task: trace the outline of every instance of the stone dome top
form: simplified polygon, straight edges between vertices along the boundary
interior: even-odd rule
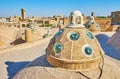
[[[78,10],[74,10],[76,11],[72,11],[70,15],[82,16],[82,13]]]
[[[86,28],[81,26],[84,26],[80,24],[71,24],[66,27],[58,31],[52,39],[51,39],[49,44],[46,50],[46,55],[48,62],[54,66],[61,67],[67,69],[76,70],[80,70],[82,71],[96,68],[100,65],[97,63],[101,63],[102,61],[102,55],[101,57],[102,53],[103,55],[102,50],[94,35]],[[80,12],[77,11],[77,12],[70,13],[74,15],[71,15],[74,16],[74,19],[78,17],[81,17]],[[78,15],[76,15],[74,14],[78,13]],[[81,28],[78,28],[79,26]],[[77,28],[75,28],[76,26]]]
[[[68,27],[84,27],[83,22],[83,17],[81,12],[77,10],[76,10],[72,12],[71,13],[69,17],[70,19],[69,18],[69,23],[70,23]]]

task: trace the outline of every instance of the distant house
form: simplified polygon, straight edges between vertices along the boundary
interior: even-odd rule
[[[116,11],[111,13],[112,20],[111,21],[111,25],[120,25],[120,11]]]
[[[6,22],[10,22],[10,18],[6,18]]]

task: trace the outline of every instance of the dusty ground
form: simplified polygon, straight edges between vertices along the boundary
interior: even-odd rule
[[[15,51],[8,52],[2,53],[0,53],[0,79],[7,79],[12,77],[10,76],[12,76],[18,71],[21,69],[27,64],[32,61],[36,58],[38,57],[45,52],[45,48],[46,48],[49,41],[41,45],[26,49]],[[46,31],[42,30],[44,28],[39,28],[38,32],[42,34],[46,33],[48,28],[46,28]],[[58,30],[58,28],[53,28],[55,29],[52,29],[53,34],[55,34]]]
[[[21,69],[27,64],[43,54],[45,51],[44,51],[47,46],[48,42],[47,42],[43,44],[35,47],[30,48],[17,51],[8,52],[2,53],[0,53],[0,79],[7,79],[14,75],[15,75],[15,73]]]

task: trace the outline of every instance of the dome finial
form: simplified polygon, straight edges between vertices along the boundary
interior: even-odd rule
[[[77,10],[73,11],[72,11],[69,17],[70,19],[69,18],[69,23],[70,23],[68,27],[84,27],[83,22],[83,17],[81,12]]]

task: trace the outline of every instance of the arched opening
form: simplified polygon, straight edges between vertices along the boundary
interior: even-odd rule
[[[71,24],[75,23],[73,22],[74,18],[75,17],[71,16]]]
[[[23,24],[22,23],[22,27],[25,27],[27,25]]]
[[[81,17],[79,15],[76,19],[76,23],[79,24],[81,24]]]

